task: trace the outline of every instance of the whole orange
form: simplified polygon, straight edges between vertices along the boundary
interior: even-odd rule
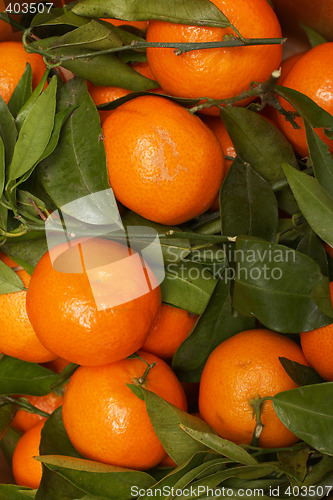
[[[202,417],[219,435],[238,444],[250,444],[255,427],[255,422],[250,400],[260,397],[273,396],[280,392],[298,387],[287,374],[279,361],[279,357],[285,357],[300,364],[308,365],[298,344],[286,337],[269,330],[257,329],[239,333],[221,343],[210,355],[204,368],[201,378],[199,396],[199,410]],[[277,416],[270,401],[264,401],[261,414],[263,429],[260,439],[260,446],[266,448],[284,447],[294,444],[298,439],[282,423]]]
[[[216,137],[201,120],[179,105],[167,99],[157,96],[142,96],[131,100],[118,107],[112,115],[103,123],[109,178],[116,197],[121,203],[147,219],[164,224],[174,225],[183,223],[202,213],[212,204],[221,184],[224,167],[224,158],[222,149]]]
[[[163,304],[153,324],[143,347],[144,350],[152,353],[164,359],[168,359],[172,358],[178,348],[190,333],[198,317],[198,316],[183,309],[174,307],[167,304]]]
[[[138,358],[133,359],[126,359],[99,367],[79,367],[70,380],[64,399],[63,410],[63,421],[70,440],[77,450],[86,458],[127,468],[142,469],[148,469],[158,464],[165,455],[165,451],[157,437],[148,416],[144,402],[133,393],[127,384],[138,383],[137,379],[143,375],[147,367],[146,363]],[[152,354],[139,351],[140,356],[149,364],[156,363],[150,370],[143,386],[183,410],[187,408],[185,395],[180,383],[171,368],[162,360]]]
[[[41,342],[50,349],[54,349],[56,355],[72,362],[83,365],[100,365],[127,357],[142,346],[161,305],[161,293],[155,277],[147,265],[143,269],[143,262],[138,254],[126,246],[107,240],[92,238],[91,239],[71,241],[71,246],[60,245],[54,249],[58,256],[52,264],[49,251],[39,261],[33,273],[27,294],[27,311],[31,322]]]
[[[26,62],[31,64],[33,77],[32,82],[34,87],[37,85],[46,69],[42,56],[38,54],[28,54],[25,50],[21,42],[11,41],[0,42],[0,94],[7,104],[11,96],[26,67]]]
[[[325,110],[331,114],[333,113],[333,42],[319,45],[311,49],[299,58],[288,72],[281,82],[283,86],[291,88],[303,93],[309,97]],[[279,114],[277,118],[279,126],[296,151],[302,156],[308,156],[309,153],[306,139],[305,129],[301,118],[297,117],[295,121],[302,128],[298,129],[294,129],[290,122],[286,121],[283,115]],[[330,152],[333,152],[333,142],[324,134],[323,129],[315,129],[317,134],[329,147]],[[287,111],[294,111],[293,106],[284,99],[279,98],[282,105]]]
[[[5,294],[0,294],[1,325],[0,346],[0,352],[20,359],[26,361],[39,363],[49,361],[57,356],[45,348],[38,339],[29,320],[26,310],[26,290],[21,291]],[[24,286],[28,287],[31,277],[24,269],[19,267],[10,257],[0,252],[0,258],[5,264],[14,269],[19,277],[22,281]]]
[[[63,399],[62,395],[52,392],[43,396],[37,396],[27,395],[23,396],[29,401],[29,403],[41,410],[45,411],[47,413],[51,414],[57,408],[62,405]],[[41,421],[45,421],[46,417],[42,417],[42,416],[35,413],[29,413],[23,410],[18,410],[16,413],[12,423],[13,427],[20,432],[25,432],[35,425],[37,423]]]
[[[329,325],[306,332],[300,334],[302,350],[306,359],[312,368],[313,367],[326,381],[333,381],[333,323],[329,324]],[[332,303],[333,305],[333,282],[330,282],[330,291]]]
[[[15,480],[18,485],[29,487],[34,489],[38,489],[42,476],[42,463],[34,459],[34,457],[39,455],[39,448],[41,436],[41,432],[45,422],[43,421],[36,424],[25,433],[19,440],[15,448],[12,461],[12,469]]]
[[[251,82],[262,82],[268,79],[274,69],[278,69],[281,61],[282,45],[267,45],[196,50],[178,55],[173,48],[147,48],[147,54],[148,62],[152,72],[161,86],[169,94],[184,97],[210,97],[216,99],[225,99],[241,94],[244,90],[248,90]],[[266,0],[212,0],[216,7],[222,11],[241,34],[244,38],[272,38],[281,37],[281,30],[279,22],[274,12]],[[160,21],[151,21],[148,26],[147,37],[147,42],[209,42],[222,41],[224,36],[235,34],[232,28],[223,29],[211,27],[191,26]]]

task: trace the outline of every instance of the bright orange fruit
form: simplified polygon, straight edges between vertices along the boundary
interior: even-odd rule
[[[38,488],[42,477],[42,463],[34,459],[34,457],[39,455],[39,448],[41,436],[41,431],[44,425],[44,421],[43,421],[36,424],[25,433],[19,440],[15,448],[13,456],[12,465],[13,474],[16,482],[18,485],[36,489]]]

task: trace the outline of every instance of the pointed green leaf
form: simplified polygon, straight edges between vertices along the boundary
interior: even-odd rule
[[[38,233],[35,239],[28,240],[24,239],[18,242],[16,237],[6,241],[5,245],[2,246],[2,251],[11,257],[17,264],[22,266],[29,274],[32,274],[33,270],[40,259],[46,252],[48,250],[47,245],[44,233]],[[25,236],[29,237],[30,233]]]
[[[303,253],[311,258],[320,266],[322,274],[325,276],[328,276],[328,267],[327,256],[322,242],[310,228],[304,235],[297,245],[297,251]]]
[[[318,136],[308,121],[305,118],[304,121],[310,157],[316,178],[321,186],[326,190],[329,196],[333,198],[333,159],[328,147]]]
[[[5,262],[0,261],[0,294],[4,294],[22,291],[24,288],[23,282],[21,280],[18,276],[17,273],[4,263]]]
[[[309,367],[288,359],[284,357],[279,357],[279,360],[282,365],[284,369],[293,381],[299,386],[310,385],[320,383],[324,381],[320,376],[313,368]]]
[[[28,99],[23,106],[19,111],[15,121],[18,132],[22,128],[24,121],[34,105],[41,94],[46,84],[49,72],[49,70],[46,70],[42,77],[40,81]]]
[[[5,149],[3,141],[0,135],[0,198],[1,198],[3,191],[5,183]]]
[[[32,73],[31,64],[27,63],[25,70],[22,76],[14,90],[8,103],[8,108],[15,119],[16,117],[23,106],[32,94]]]
[[[23,486],[19,486],[11,484],[0,484],[0,492],[1,500],[33,500],[35,497],[35,490],[32,490]]]
[[[322,35],[312,28],[303,24],[300,24],[301,28],[302,27],[306,34],[312,48],[318,45],[325,43],[327,43],[327,41]]]
[[[71,10],[67,10],[66,5],[62,8],[52,8],[48,13],[46,10],[42,13],[38,13],[33,19],[30,26],[33,27],[45,25],[57,25],[62,24],[72,26],[79,27],[85,24],[89,23],[89,19],[74,14]]]
[[[16,411],[15,406],[11,404],[1,404],[0,407],[0,441],[9,428],[15,415]]]
[[[17,138],[17,130],[15,125],[15,121],[6,104],[0,95],[0,136],[3,141],[5,149],[5,156],[6,166],[9,166],[12,158]]]

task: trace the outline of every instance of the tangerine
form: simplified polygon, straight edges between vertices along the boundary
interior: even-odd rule
[[[41,432],[45,422],[43,421],[36,424],[25,433],[23,435],[19,440],[15,448],[12,461],[12,468],[14,477],[17,484],[21,486],[25,486],[34,489],[38,489],[42,476],[42,463],[34,459],[34,457],[39,455],[39,448],[41,436]]]
[[[54,392],[51,392],[43,396],[39,396],[27,395],[24,396],[33,406],[50,414],[57,408],[62,405],[63,399],[61,395]],[[18,410],[16,413],[12,423],[13,427],[20,432],[26,432],[37,423],[45,420],[47,418],[35,413],[30,413],[26,411],[22,410]]]

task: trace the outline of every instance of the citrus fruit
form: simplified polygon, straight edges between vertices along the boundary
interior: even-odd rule
[[[44,364],[45,367],[59,374],[70,364],[70,362],[62,358],[58,357],[57,358],[49,362]]]
[[[0,294],[1,323],[0,352],[20,359],[26,361],[39,363],[49,361],[57,357],[43,346],[38,339],[29,320],[26,310],[26,290],[21,291],[5,294]],[[24,286],[28,287],[31,277],[25,270],[21,268],[8,256],[0,252],[0,260],[16,271],[16,273],[22,281]]]
[[[123,467],[141,470],[151,468],[159,463],[166,454],[154,431],[146,410],[145,403],[133,393],[127,385],[135,383],[145,372],[147,365],[141,358],[125,359],[99,367],[79,367],[71,378],[64,398],[63,411],[63,419],[66,430],[71,441],[75,448],[86,458]],[[156,363],[150,370],[142,386],[153,392],[179,408],[186,410],[186,398],[180,383],[171,368],[162,360],[152,354],[139,351],[140,356],[149,364]]]
[[[19,440],[15,448],[13,456],[12,465],[13,473],[16,483],[21,486],[29,487],[34,489],[38,489],[42,476],[42,463],[34,459],[34,457],[39,455],[39,448],[41,436],[41,431],[44,425],[44,421],[43,421],[36,424],[25,433],[23,435]]]
[[[262,82],[268,79],[274,69],[278,69],[281,61],[282,49],[281,44],[240,47],[230,47],[198,50],[176,55],[174,48],[158,48],[148,47],[147,52],[148,63],[153,74],[163,89],[169,94],[184,97],[209,97],[217,99],[229,98],[241,94],[244,90],[248,90],[251,82]],[[276,38],[281,37],[281,30],[278,19],[266,0],[212,0],[216,7],[222,11],[244,38]],[[160,21],[150,21],[147,32],[147,42],[209,42],[222,41],[224,36],[235,34],[232,28],[225,29],[212,27],[192,26]]]
[[[168,359],[172,358],[178,348],[190,333],[198,317],[198,316],[183,309],[174,307],[167,304],[163,304],[150,330],[147,338],[143,347],[144,350],[152,353],[164,359]]]
[[[100,365],[123,358],[131,354],[142,346],[161,304],[161,293],[155,277],[148,266],[144,268],[139,254],[125,246],[109,240],[90,238],[92,239],[71,241],[71,247],[64,244],[52,249],[52,255],[58,255],[52,263],[49,251],[40,259],[33,273],[27,294],[27,312],[36,333],[42,343],[50,349],[55,349],[55,354],[69,361],[83,365]]]
[[[282,80],[282,85],[286,87],[294,89],[304,94],[313,100],[321,107],[331,114],[333,113],[333,42],[320,44],[311,49],[299,58]],[[300,117],[296,117],[295,121],[302,128],[298,129],[293,128],[291,123],[286,121],[283,115],[279,114],[277,118],[279,126],[298,154],[304,156],[308,156],[308,149],[304,125]],[[318,128],[314,131],[329,147],[330,152],[333,152],[333,141],[328,138],[324,133],[322,129]],[[282,106],[288,111],[295,111],[291,104],[279,97]]]
[[[200,119],[170,100],[156,96],[142,96],[131,100],[118,107],[112,115],[103,123],[109,178],[116,197],[122,204],[149,220],[170,225],[180,224],[202,213],[211,205],[221,185],[224,167],[224,158],[222,149],[216,137]]]
[[[42,57],[38,54],[28,54],[25,50],[21,42],[11,41],[5,41],[0,43],[0,95],[7,104],[12,94],[26,67],[26,63],[30,63],[32,70],[33,80],[32,78],[33,88],[37,85],[46,69]]]
[[[312,368],[313,367],[326,381],[333,381],[333,323],[326,326],[315,329],[315,330],[304,332],[300,334],[302,350],[306,359]],[[330,282],[330,291],[332,303],[333,305],[333,282]]]
[[[298,344],[284,336],[268,330],[256,329],[239,333],[221,343],[210,355],[204,368],[201,378],[199,396],[199,410],[202,417],[219,435],[238,444],[250,444],[255,427],[255,422],[250,401],[258,397],[273,396],[280,392],[298,387],[287,374],[279,361],[279,357],[284,357],[304,365],[307,363]],[[298,440],[282,423],[275,413],[271,401],[265,401],[262,406],[262,419],[263,429],[259,443],[261,447],[270,448],[290,446]]]
[[[63,399],[61,395],[54,392],[50,392],[50,393],[43,396],[37,396],[27,395],[23,396],[29,401],[29,403],[41,410],[45,411],[47,413],[51,414],[58,407],[62,405]],[[37,423],[41,421],[45,421],[46,417],[44,417],[35,413],[29,413],[23,410],[18,410],[16,413],[12,423],[13,427],[20,432],[25,432],[35,425]]]

